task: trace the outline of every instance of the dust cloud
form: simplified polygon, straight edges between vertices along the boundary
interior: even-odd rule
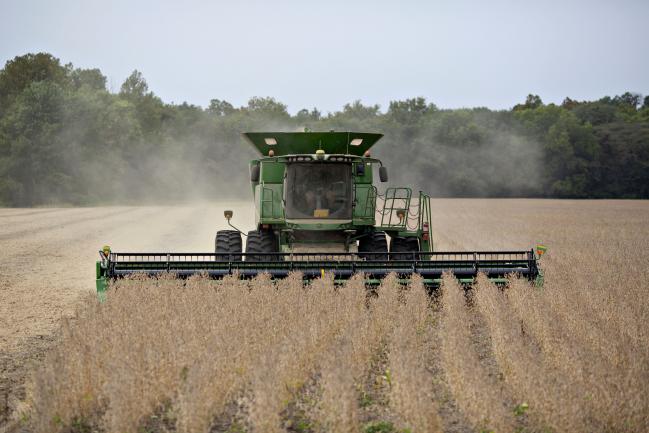
[[[543,178],[543,149],[540,143],[517,132],[496,130],[486,125],[481,125],[479,138],[474,141],[468,140],[453,144],[438,139],[425,131],[407,140],[398,141],[388,135],[378,144],[374,153],[389,169],[391,186],[411,186],[414,192],[421,190],[435,197],[530,197],[539,196]]]
[[[291,124],[279,122],[256,123],[224,135],[212,128],[197,128],[196,134],[165,139],[160,142],[128,143],[122,149],[107,151],[101,158],[89,159],[81,149],[69,149],[66,160],[67,170],[79,190],[74,193],[62,190],[52,195],[51,204],[112,204],[129,205],[182,204],[221,200],[239,200],[252,202],[252,191],[249,180],[248,162],[260,156],[256,150],[241,138],[240,131],[259,131],[297,132],[305,129]],[[355,130],[384,133],[384,137],[372,150],[372,155],[383,160],[390,173],[390,183],[378,185],[380,190],[387,186],[405,186],[424,191],[435,197],[539,197],[543,180],[543,149],[539,143],[512,128],[506,130],[495,125],[489,116],[474,115],[466,128],[457,128],[446,136],[439,125],[414,129],[410,135],[406,127],[390,131],[360,126],[327,124],[313,130]],[[84,134],[71,128],[62,135],[62,140]],[[461,132],[460,138],[452,135]],[[87,126],[77,125],[83,130]]]

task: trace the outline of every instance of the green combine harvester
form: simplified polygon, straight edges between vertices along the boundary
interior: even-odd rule
[[[387,187],[382,195],[374,184],[375,172],[381,182],[388,182],[388,173],[381,161],[370,156],[370,148],[382,137],[380,133],[332,132],[266,132],[244,133],[243,137],[256,148],[260,156],[249,164],[256,215],[256,230],[243,233],[231,224],[232,211],[225,211],[224,215],[232,230],[221,230],[216,233],[214,253],[128,253],[112,252],[109,247],[102,248],[96,267],[98,292],[103,293],[109,281],[138,273],[154,276],[164,273],[173,273],[180,279],[201,273],[217,280],[229,275],[237,275],[241,278],[252,278],[262,273],[268,273],[274,278],[286,277],[290,272],[300,272],[306,280],[333,274],[334,282],[342,282],[358,272],[364,274],[368,286],[377,285],[388,273],[395,273],[405,282],[414,274],[419,274],[428,288],[438,287],[445,271],[452,271],[462,284],[472,284],[480,272],[499,285],[505,283],[508,274],[518,274],[538,285],[542,284],[542,274],[537,263],[544,249],[521,251],[501,251],[437,252],[433,246],[430,197],[422,191],[415,195],[409,187]],[[242,236],[246,238],[244,253]]]

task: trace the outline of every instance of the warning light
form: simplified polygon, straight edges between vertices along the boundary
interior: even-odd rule
[[[539,257],[540,257],[546,253],[547,251],[547,247],[543,245],[539,244],[538,244],[536,248],[536,252]]]

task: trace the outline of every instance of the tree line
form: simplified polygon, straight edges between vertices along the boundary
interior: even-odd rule
[[[381,158],[390,168],[391,183],[412,186],[442,197],[649,198],[649,98],[630,92],[593,101],[577,101],[566,97],[561,105],[543,103],[540,97],[533,94],[510,110],[491,110],[487,108],[443,109],[421,97],[391,102],[384,112],[378,105],[365,105],[358,101],[347,104],[339,111],[325,114],[315,108],[289,114],[285,105],[271,97],[253,97],[242,107],[214,98],[207,108],[185,103],[168,105],[151,91],[141,73],[134,70],[116,94],[107,90],[105,77],[99,69],[79,69],[44,52],[14,57],[0,71],[0,206],[125,204],[175,202],[197,199],[249,198],[247,163],[256,154],[241,141],[240,131],[350,130],[385,133],[372,155]]]

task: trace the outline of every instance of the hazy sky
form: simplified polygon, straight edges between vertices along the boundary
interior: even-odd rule
[[[99,67],[108,78],[110,88],[115,92],[134,68],[142,71],[151,89],[166,102],[187,102],[206,106],[212,98],[224,99],[236,105],[244,105],[250,96],[272,96],[287,104],[291,112],[315,106],[324,111],[334,111],[355,99],[387,108],[389,100],[422,96],[444,108],[483,106],[506,109],[523,100],[528,93],[538,93],[545,102],[561,102],[565,96],[584,100],[631,91],[649,94],[649,0],[587,1],[520,0],[508,1],[351,1],[324,0],[318,1],[140,1],[0,0],[0,59],[1,63],[27,52],[46,51],[81,68]]]

